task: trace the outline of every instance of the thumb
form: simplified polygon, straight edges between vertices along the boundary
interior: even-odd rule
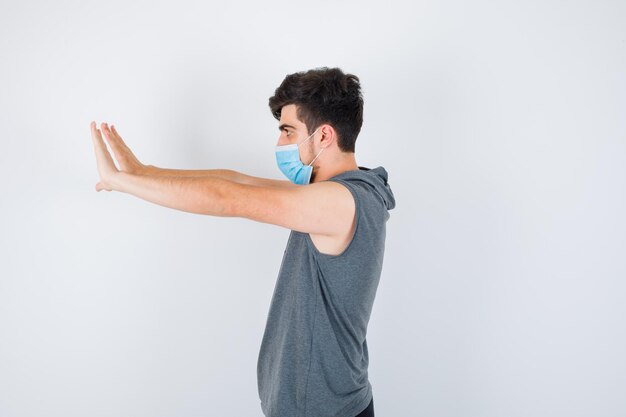
[[[103,190],[110,191],[111,191],[110,189],[106,187],[100,182],[98,182],[95,187],[98,192]]]

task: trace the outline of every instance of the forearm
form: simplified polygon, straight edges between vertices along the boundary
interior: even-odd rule
[[[197,170],[175,169],[161,168],[154,165],[147,165],[143,175],[149,175],[163,177],[212,177],[221,178],[232,181],[240,182],[241,178],[241,174],[239,172],[229,169],[211,169]]]
[[[121,171],[110,180],[114,190],[130,194],[150,202],[166,207],[192,213],[219,216],[226,216],[227,209],[226,198],[229,193],[229,187],[234,186],[233,182],[223,178],[210,176],[198,177],[185,176],[185,177],[145,175],[139,175],[131,174]]]
[[[194,170],[172,169],[160,168],[153,165],[149,165],[143,170],[142,175],[150,175],[160,177],[166,177],[170,176],[177,177],[209,177],[220,178],[241,184],[287,188],[296,186],[288,181],[265,178],[248,175],[231,169],[216,169]]]

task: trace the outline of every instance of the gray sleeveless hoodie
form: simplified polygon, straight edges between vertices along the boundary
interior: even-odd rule
[[[385,243],[386,222],[390,217],[388,210],[395,208],[395,198],[387,182],[388,173],[380,166],[373,169],[361,167],[357,170],[343,172],[327,180],[344,184],[353,195],[356,206],[356,227],[350,243],[340,255],[330,255],[319,252],[307,233],[291,231],[278,276],[271,302],[257,363],[258,391],[264,415],[268,417],[354,417],[367,407],[373,396],[367,370],[369,361],[366,337],[367,328],[382,268]]]

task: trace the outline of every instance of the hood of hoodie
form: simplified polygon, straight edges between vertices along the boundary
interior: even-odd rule
[[[331,178],[334,179],[346,179],[363,181],[368,184],[374,189],[384,202],[388,211],[394,208],[396,204],[394,195],[388,183],[388,172],[381,166],[372,169],[359,166],[357,170],[346,171]]]

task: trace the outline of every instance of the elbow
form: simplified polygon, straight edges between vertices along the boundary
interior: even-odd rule
[[[210,214],[221,217],[237,217],[237,199],[233,187],[234,183],[226,180],[222,180],[219,187],[216,186],[215,193],[212,197],[212,203],[211,205],[212,209]]]

